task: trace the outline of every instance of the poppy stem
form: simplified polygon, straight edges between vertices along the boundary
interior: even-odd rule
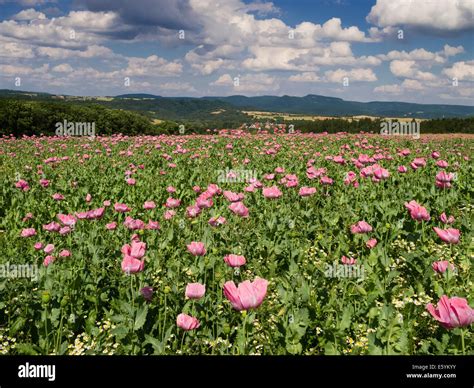
[[[165,294],[164,301],[164,319],[163,324],[162,337],[162,341],[164,347],[165,332],[166,328],[166,324],[167,308],[167,294]]]
[[[248,340],[247,335],[247,315],[248,317],[247,310],[244,319],[244,354],[247,355],[247,344]]]
[[[135,315],[136,315],[135,311],[134,302],[133,283],[133,277],[130,273],[130,287],[132,307],[131,325],[132,339],[132,355],[134,352],[134,338],[133,340],[134,333]]]
[[[182,353],[184,353],[183,350],[184,340],[186,332],[187,331],[183,330],[182,340],[181,341],[181,345],[180,350],[181,348]]]
[[[45,309],[45,333],[46,351],[46,355],[48,355],[49,351],[49,347],[48,330],[48,321],[47,317],[49,316],[48,311],[46,306]]]
[[[60,327],[58,333],[56,344],[56,354],[59,354],[60,346],[62,337],[63,323],[63,308],[61,308],[60,317]]]
[[[465,355],[465,349],[464,334],[464,329],[461,329],[461,340],[462,350],[462,354]]]

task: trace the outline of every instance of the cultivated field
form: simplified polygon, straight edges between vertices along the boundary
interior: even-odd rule
[[[472,354],[473,290],[473,193],[472,136],[424,136],[419,140],[399,136],[298,134],[247,134],[237,131],[223,131],[219,134],[203,136],[61,137],[4,138],[0,140],[0,173],[3,178],[0,193],[0,352],[4,354],[359,354]]]
[[[298,120],[314,121],[321,120],[325,120],[340,119],[348,121],[358,121],[363,119],[378,120],[376,119],[392,120],[392,121],[396,120],[400,122],[412,122],[414,118],[398,117],[379,117],[363,115],[347,116],[331,116],[309,115],[303,115],[280,112],[249,111],[243,111],[243,113],[247,114],[257,119],[274,119],[278,117],[282,117],[285,121]],[[415,121],[420,122],[426,121],[426,119],[422,119],[416,118]]]

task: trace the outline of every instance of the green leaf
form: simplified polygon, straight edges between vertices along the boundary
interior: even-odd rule
[[[154,354],[161,354],[163,350],[163,343],[160,341],[158,339],[146,334],[144,343],[147,344],[151,344],[154,350]]]
[[[10,330],[10,336],[12,336],[16,334],[23,326],[25,324],[26,320],[24,317],[20,317],[11,325]]]
[[[339,326],[340,330],[344,330],[350,327],[352,315],[352,306],[348,306],[344,309],[341,321]]]
[[[38,346],[32,344],[22,343],[18,343],[16,347],[16,349],[19,354],[26,355],[37,355],[40,353],[40,349],[38,349]]]
[[[144,324],[145,323],[148,311],[148,306],[144,305],[140,307],[136,316],[135,322],[134,325],[134,330],[139,330]]]
[[[120,326],[111,330],[111,334],[113,335],[119,340],[123,338],[127,335],[129,330],[128,329],[126,326]]]
[[[331,342],[327,342],[329,343],[326,343],[324,353],[325,351],[325,355],[338,355],[339,353],[336,348],[335,344]]]
[[[302,350],[302,346],[301,343],[298,342],[297,344],[286,344],[286,349],[289,353],[294,355],[299,354],[301,354]]]

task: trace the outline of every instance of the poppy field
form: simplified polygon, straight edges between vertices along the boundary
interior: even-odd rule
[[[123,355],[211,354],[216,355],[412,355],[419,354],[450,355],[473,354],[472,325],[474,321],[473,262],[473,138],[422,136],[418,141],[407,137],[358,134],[247,133],[237,129],[205,135],[162,136],[30,137],[0,139],[0,354]]]

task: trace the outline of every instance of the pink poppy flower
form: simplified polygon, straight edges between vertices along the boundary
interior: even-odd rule
[[[430,220],[430,216],[427,210],[422,206],[415,201],[413,200],[404,205],[409,211],[412,219],[418,221],[428,221]]]
[[[146,201],[143,206],[143,209],[148,210],[155,209],[156,207],[156,205],[154,201]]]
[[[52,198],[57,201],[64,200],[65,197],[61,194],[60,193],[56,193],[52,195]]]
[[[195,205],[188,206],[186,209],[186,216],[189,218],[194,218],[198,216],[201,212],[201,208],[198,205],[194,204]]]
[[[440,220],[445,224],[450,224],[454,223],[455,219],[452,215],[448,218],[444,211],[440,216]]]
[[[28,237],[35,236],[36,234],[36,230],[33,228],[25,228],[27,229],[23,229],[21,233],[21,237]]]
[[[186,297],[190,299],[199,299],[203,297],[205,293],[206,289],[205,285],[198,283],[190,283],[186,286],[185,295]]]
[[[164,216],[165,220],[169,220],[176,215],[176,212],[172,210],[167,210],[166,212],[165,210]]]
[[[274,199],[278,198],[282,196],[282,193],[277,186],[273,186],[271,187],[266,187],[262,189],[262,193],[264,197],[270,199]]]
[[[333,179],[329,177],[325,176],[322,176],[320,179],[321,184],[326,185],[332,185],[333,183]]]
[[[249,216],[249,210],[243,203],[239,201],[240,202],[234,202],[227,207],[235,214],[241,217],[243,217],[245,218]]]
[[[115,230],[117,226],[117,222],[112,222],[107,224],[106,225],[106,229],[109,230]]]
[[[177,320],[176,322],[178,327],[186,331],[188,331],[196,329],[200,327],[200,323],[198,319],[196,318],[183,313],[182,313],[177,316]]]
[[[23,219],[21,220],[24,222],[25,222],[33,218],[33,214],[31,213],[27,213]]]
[[[133,219],[132,217],[127,216],[126,219],[123,224],[130,230],[141,230],[145,229],[145,223],[141,220],[137,219]]]
[[[70,251],[63,249],[65,250],[62,250],[59,254],[60,257],[70,257],[71,255]]]
[[[238,267],[242,266],[246,264],[246,260],[244,256],[232,254],[231,254],[224,256],[224,262],[231,267]]]
[[[28,191],[30,188],[28,182],[27,182],[24,180],[20,179],[15,183],[15,187],[21,189],[23,191]]]
[[[128,274],[135,273],[143,271],[144,267],[144,261],[140,259],[145,255],[146,251],[146,244],[142,242],[138,242],[132,241],[131,245],[127,244],[124,245],[121,250],[124,256],[121,266],[122,270],[123,271]]]
[[[362,234],[367,233],[372,231],[372,227],[366,222],[364,221],[360,221],[355,224],[351,226],[351,233],[356,234]]]
[[[451,182],[454,178],[454,174],[450,173],[446,173],[445,171],[440,171],[436,176],[436,187],[441,188],[450,188],[451,186]]]
[[[349,258],[345,256],[342,256],[341,261],[344,265],[353,265],[357,263],[357,260],[354,258]]]
[[[369,239],[366,243],[366,247],[370,249],[372,249],[376,246],[378,242],[377,239],[373,238],[371,239]]]
[[[379,180],[383,180],[388,179],[390,175],[389,171],[383,168],[378,168],[374,170],[374,177]]]
[[[440,160],[436,162],[436,166],[442,168],[447,168],[449,165],[446,161],[442,160]]]
[[[54,245],[52,244],[47,244],[44,249],[44,252],[47,254],[49,254],[53,252],[54,250]]]
[[[66,226],[73,226],[75,225],[77,220],[75,219],[77,218],[72,215],[70,215],[58,214],[57,217],[62,224]]]
[[[428,311],[444,328],[449,329],[468,326],[474,322],[474,311],[468,304],[466,299],[457,297],[448,298],[446,295],[443,295],[438,303],[436,308],[430,303],[425,307]]]
[[[211,198],[206,198],[206,196],[202,196],[201,194],[196,200],[196,206],[200,208],[201,209],[205,209],[209,208],[213,206],[213,202]]]
[[[222,191],[216,184],[209,184],[207,188],[207,190],[212,196],[216,195],[220,195]]]
[[[53,221],[54,222],[48,223],[50,224],[43,225],[43,229],[48,231],[51,232],[57,232],[61,229],[61,225]]]
[[[128,212],[131,210],[126,204],[119,203],[115,203],[114,206],[114,210],[121,213]]]
[[[343,181],[344,184],[347,185],[351,184],[352,182],[356,181],[357,177],[356,173],[352,172],[354,171],[351,171],[347,172]]]
[[[312,187],[301,187],[299,191],[299,195],[303,197],[311,196],[312,195],[316,193],[316,188]]]
[[[65,235],[71,232],[72,231],[71,227],[67,226],[62,227],[59,231],[60,236],[61,235]]]
[[[256,188],[255,187],[252,183],[251,185],[245,187],[244,190],[246,192],[254,192]]]
[[[158,221],[149,220],[147,225],[145,227],[146,229],[151,230],[158,230],[160,229],[160,225]]]
[[[144,261],[134,258],[131,256],[125,256],[122,261],[121,267],[123,272],[127,274],[137,273],[143,271],[144,267]]]
[[[187,246],[188,251],[194,256],[204,256],[206,253],[206,249],[203,242],[196,242],[194,241],[187,245]]]
[[[405,173],[409,170],[404,166],[402,165],[397,168],[399,169],[397,169],[399,173]]]
[[[169,197],[166,201],[165,207],[166,206],[168,208],[176,208],[180,206],[181,201],[178,199],[174,199],[176,198]]]
[[[236,193],[229,191],[224,191],[223,194],[226,199],[231,202],[235,202],[242,201],[244,198],[244,194],[240,193]]]
[[[435,232],[441,239],[443,241],[450,244],[458,244],[459,242],[460,236],[460,232],[458,229],[450,228],[444,230],[436,227],[432,227]]]
[[[268,281],[258,277],[252,282],[247,280],[241,283],[237,287],[233,281],[229,281],[224,284],[224,295],[231,303],[234,309],[241,311],[242,310],[254,309],[260,306],[266,295],[267,291]]]
[[[125,256],[129,256],[134,258],[136,259],[140,259],[145,255],[146,251],[146,243],[140,242],[132,242],[132,245],[126,244],[122,247],[121,251]]]
[[[443,261],[436,261],[432,263],[432,267],[435,272],[442,273],[447,272],[445,271],[449,268],[452,272],[455,268],[454,265],[449,263],[449,262],[445,260]]]
[[[214,227],[225,224],[226,223],[226,219],[224,217],[220,216],[214,216],[216,217],[211,217],[208,222],[209,224],[210,225]]]
[[[46,256],[43,262],[43,265],[46,267],[53,263],[55,261],[55,257],[50,255],[49,255],[47,256]]]
[[[105,211],[105,208],[103,207],[95,209],[89,211],[88,213],[88,217],[86,218],[93,219],[100,219],[103,215]]]
[[[415,158],[412,163],[414,165],[417,167],[425,167],[426,165],[426,160],[423,158]]]

